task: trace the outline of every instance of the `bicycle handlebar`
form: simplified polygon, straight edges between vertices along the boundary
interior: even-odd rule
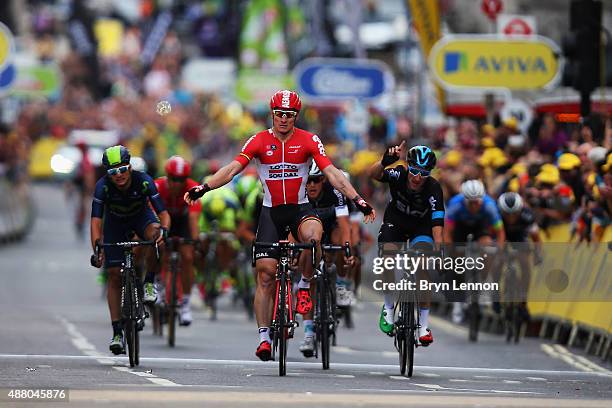
[[[321,247],[323,251],[344,251],[344,256],[348,259],[351,255],[351,250],[350,246],[348,242],[345,242],[342,246],[340,245],[322,244]]]
[[[127,241],[123,242],[111,243],[96,242],[95,246],[94,253],[90,258],[90,264],[95,267],[98,267],[98,260],[101,248],[120,247],[125,249],[129,249],[140,246],[155,246],[156,258],[159,259],[159,248],[156,240],[151,240],[149,241]]]

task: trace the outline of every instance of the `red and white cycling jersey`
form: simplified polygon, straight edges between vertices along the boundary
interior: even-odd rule
[[[190,206],[186,204],[183,198],[184,194],[191,188],[200,185],[191,178],[187,178],[185,185],[182,191],[175,195],[171,194],[168,183],[168,180],[166,176],[155,179],[155,183],[161,199],[166,209],[169,213],[171,217],[181,217],[185,216],[189,213],[200,213],[202,209],[200,200],[196,200],[195,204]]]
[[[313,158],[321,171],[332,163],[326,155],[323,144],[318,136],[298,128],[294,128],[294,134],[283,143],[276,137],[271,129],[262,131],[249,138],[244,145],[240,154],[235,159],[245,168],[252,159],[256,160],[260,180],[264,188],[264,195],[263,206],[272,207],[284,204],[299,204],[308,203],[306,191],[306,184],[311,163]]]

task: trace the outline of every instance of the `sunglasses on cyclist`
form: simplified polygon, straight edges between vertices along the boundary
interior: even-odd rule
[[[307,181],[307,185],[309,183],[318,183],[322,181],[324,177],[325,176],[312,176],[314,177],[309,177]]]
[[[279,110],[273,110],[274,117],[275,116],[279,118],[287,117],[288,118],[294,118],[297,116],[297,112],[293,111]]]
[[[408,168],[409,172],[412,176],[416,176],[419,175],[422,177],[427,177],[429,176],[431,172],[429,171],[414,167],[410,166]]]
[[[107,170],[107,174],[111,176],[118,174],[122,174],[128,171],[130,166],[131,165],[124,165],[119,167],[113,168],[111,168]]]
[[[179,183],[178,182],[182,183],[182,182],[186,181],[187,177],[168,177],[168,180]]]

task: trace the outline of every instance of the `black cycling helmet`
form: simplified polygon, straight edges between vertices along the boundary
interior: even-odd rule
[[[407,161],[410,166],[414,166],[426,170],[431,171],[435,167],[437,159],[434,153],[429,147],[421,145],[411,147],[408,152],[407,157]]]
[[[117,165],[124,164],[130,164],[130,158],[131,158],[129,150],[125,147],[121,145],[117,145],[108,148],[104,151],[102,159],[102,163],[104,167],[108,169]]]

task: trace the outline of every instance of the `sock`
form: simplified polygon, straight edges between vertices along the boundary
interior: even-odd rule
[[[310,279],[305,278],[303,274],[298,284],[298,288],[301,289],[309,289],[310,287]]]
[[[394,309],[394,305],[393,296],[391,293],[384,293],[384,300],[385,308],[389,310],[389,309],[392,310]]]
[[[121,321],[112,321],[113,335],[113,336],[122,334],[122,325]]]
[[[304,326],[304,330],[305,336],[303,337],[314,337],[314,329],[313,320],[304,320],[303,322]]]
[[[261,327],[257,330],[259,330],[260,343],[263,341],[265,341],[269,343],[271,343],[271,341],[269,333],[269,327]]]
[[[420,325],[419,336],[423,336],[427,334],[429,309],[427,308],[420,308],[419,311],[419,319]]]

